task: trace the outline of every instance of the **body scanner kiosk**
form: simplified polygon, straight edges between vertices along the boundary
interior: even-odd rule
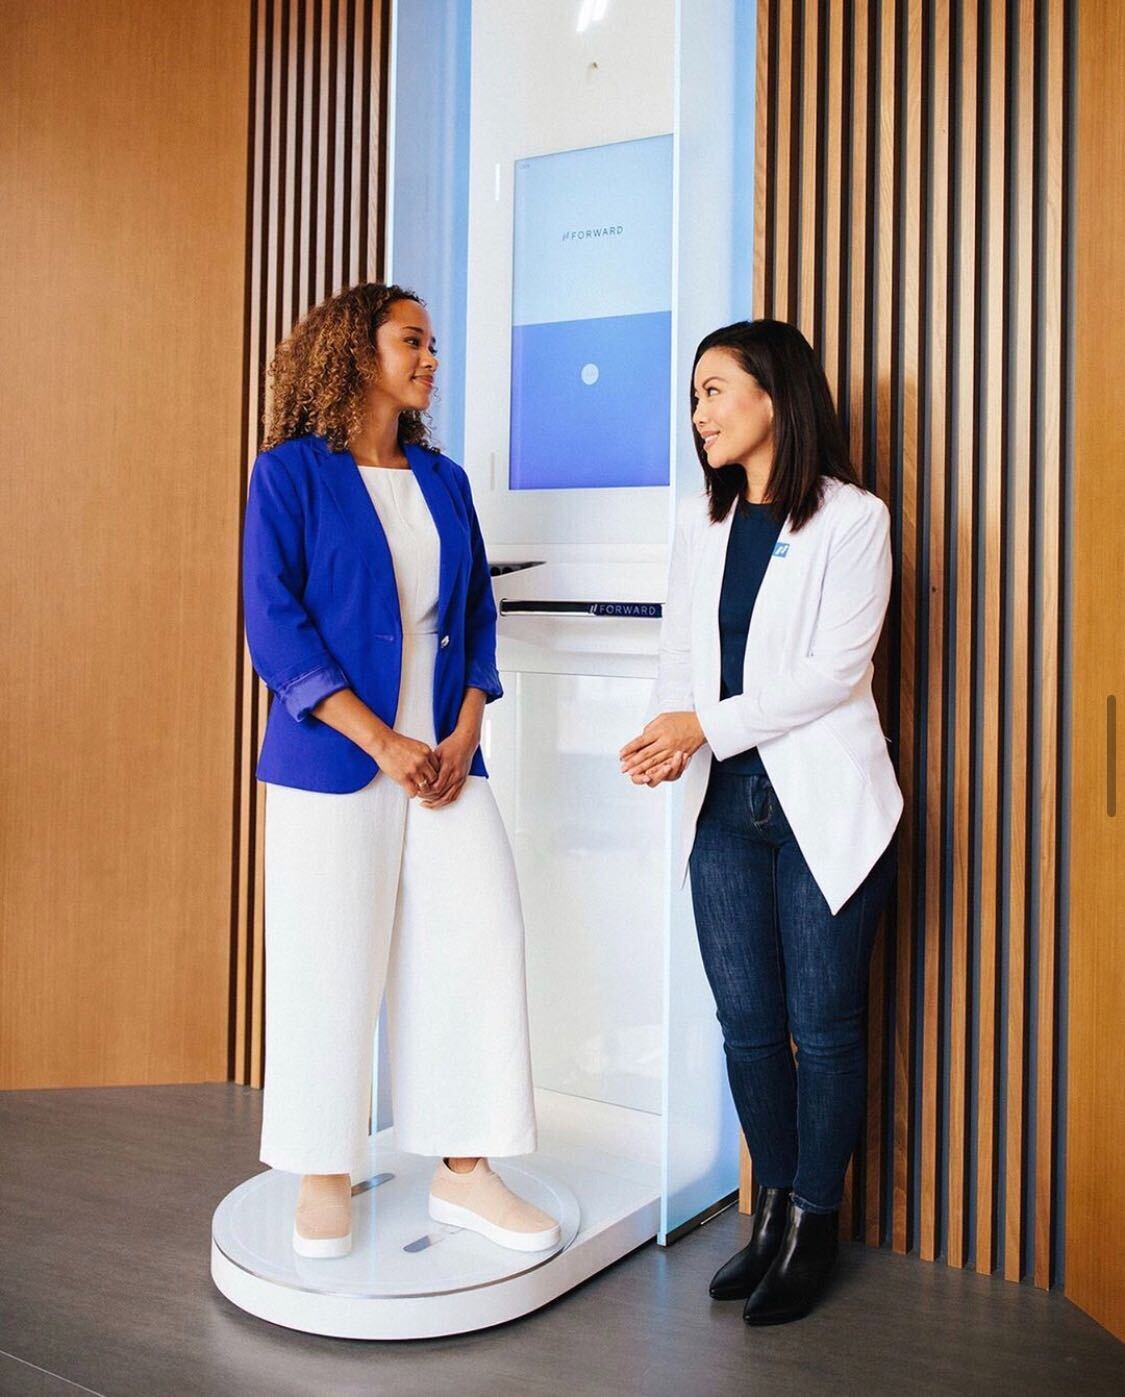
[[[485,1328],[535,1310],[653,1238],[666,1245],[731,1201],[738,1174],[738,1127],[728,1098],[719,1029],[697,950],[688,894],[672,884],[678,786],[635,788],[619,771],[617,749],[641,729],[650,699],[676,494],[701,488],[688,425],[687,388],[694,345],[709,328],[749,313],[752,221],[730,177],[754,128],[744,98],[755,63],[746,5],[728,0],[550,0],[399,0],[393,14],[387,277],[427,299],[441,360],[433,436],[469,473],[493,572],[503,699],[487,707],[483,751],[516,857],[527,931],[528,1001],[540,1144],[535,1156],[492,1162],[513,1188],[562,1221],[562,1239],[550,1253],[519,1253],[429,1219],[426,1202],[433,1161],[396,1152],[383,1042],[379,1041],[369,1169],[354,1181],[352,1254],[336,1261],[305,1260],[289,1244],[298,1177],[268,1169],[222,1200],[213,1217],[212,1276],[221,1292],[246,1311],[277,1324],[332,1336],[379,1339],[427,1337]],[[716,53],[738,52],[737,71],[716,72]]]

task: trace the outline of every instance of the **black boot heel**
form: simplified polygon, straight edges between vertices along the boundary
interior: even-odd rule
[[[808,1313],[825,1288],[834,1266],[838,1250],[838,1213],[812,1213],[792,1204],[780,1249],[760,1283],[746,1302],[742,1317],[750,1325],[782,1324],[801,1318]]]
[[[710,1296],[717,1300],[744,1299],[750,1295],[762,1279],[780,1248],[785,1231],[790,1194],[788,1189],[760,1188],[758,1196],[750,1242],[718,1269],[710,1283]]]

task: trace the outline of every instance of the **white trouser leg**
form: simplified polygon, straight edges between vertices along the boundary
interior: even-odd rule
[[[502,1156],[533,1152],[536,1147],[526,1000],[523,922],[512,851],[488,780],[470,775],[454,804],[431,810],[411,801],[407,814],[398,908],[387,985],[395,1133],[398,1148],[425,1155]]]
[[[270,785],[266,805],[266,1051],[261,1160],[276,1168],[299,1173],[362,1173],[367,1163],[367,1131],[375,1018],[387,985],[396,1143],[403,1150],[432,1155],[516,1155],[536,1149],[524,968],[524,930],[512,853],[488,781],[471,776],[453,805],[429,811],[380,774],[369,786],[353,794],[324,794]],[[397,731],[434,743],[431,707],[438,636],[405,636]]]
[[[384,987],[398,885],[407,797],[393,781],[378,774],[367,788],[351,794],[326,794],[270,785],[267,791],[265,850],[265,942],[266,1012],[265,1083],[260,1157],[265,1164],[295,1173],[362,1173],[366,1167],[374,1024]]]

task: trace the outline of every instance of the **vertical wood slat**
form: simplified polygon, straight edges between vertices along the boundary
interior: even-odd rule
[[[754,1185],[751,1160],[744,1138],[740,1136],[739,1159],[739,1205],[740,1211],[751,1211],[756,1203],[756,1189]]]
[[[898,894],[875,946],[870,984],[867,1125],[846,1185],[845,1233],[1014,1278],[1050,1285],[1055,1269],[1056,1041],[1059,851],[1065,844],[1058,776],[1064,721],[1059,650],[1062,496],[1067,446],[1060,425],[1067,283],[1063,263],[1067,3],[1060,0],[847,0],[840,6],[806,0],[762,0],[756,171],[755,313],[793,319],[816,345],[845,420],[854,460],[894,515],[898,579],[878,659],[880,709],[895,734],[904,801]]]
[[[331,0],[315,0],[314,61],[317,65],[318,124],[317,139],[317,155],[320,180],[317,189],[316,216],[314,220],[316,256],[316,280],[309,301],[316,302],[328,294],[332,281],[329,245],[332,211],[328,203],[332,181],[331,177],[329,133],[334,129],[330,115],[331,77],[331,49],[330,38]]]
[[[386,181],[386,158],[385,139],[387,96],[385,45],[390,39],[383,27],[383,8],[373,0],[364,0],[367,15],[366,32],[366,65],[377,81],[364,82],[365,106],[363,121],[364,145],[361,174],[361,208],[363,249],[359,280],[369,280],[374,268],[383,268],[383,219],[381,214],[383,193]]]
[[[316,205],[315,188],[316,153],[313,138],[315,129],[312,26],[315,18],[313,0],[301,0],[299,34],[295,58],[299,68],[298,93],[298,122],[301,157],[298,169],[296,194],[298,226],[296,230],[293,282],[293,303],[298,306],[309,305],[311,296],[309,247]]]
[[[840,288],[840,276],[846,230],[842,222],[842,134],[846,121],[843,105],[844,91],[844,5],[835,3],[825,5],[827,24],[821,28],[825,100],[819,124],[824,147],[823,302],[823,322],[822,341],[817,345],[834,399],[839,402],[843,371],[841,356],[846,325]],[[841,1235],[851,1237],[854,1226],[854,1170],[850,1163],[845,1178],[840,1220]]]
[[[252,73],[250,198],[246,229],[250,292],[246,317],[243,494],[260,439],[268,395],[264,369],[277,344],[315,303],[359,278],[381,274],[385,116],[385,44],[388,31],[386,0],[257,0]],[[264,927],[262,842],[266,793],[253,776],[269,702],[268,691],[255,675],[241,637],[240,673],[235,711],[239,768],[234,785],[237,827],[232,872],[232,981],[230,1069],[234,1081],[260,1087],[264,1076]]]
[[[343,264],[343,284],[352,284],[357,280],[359,260],[359,229],[361,210],[359,198],[358,162],[360,142],[357,124],[362,108],[362,101],[356,101],[356,61],[362,61],[363,54],[362,35],[358,32],[362,27],[362,4],[354,0],[347,0],[345,59],[343,74],[346,87],[344,125],[346,138],[345,149],[345,177],[344,206],[353,211],[353,216],[344,218],[346,234],[346,251]]]
[[[277,293],[279,301],[279,324],[285,327],[295,322],[293,280],[296,245],[299,235],[295,215],[297,205],[301,150],[300,132],[297,124],[298,84],[298,19],[304,12],[304,0],[287,0],[286,46],[284,56],[284,116],[285,154],[283,196],[279,234],[281,256],[280,277]]]
[[[1062,396],[1062,300],[1063,26],[1060,6],[1048,6],[1045,18],[1044,73],[1040,82],[1044,93],[1043,221],[1040,252],[1042,312],[1040,368],[1042,385],[1040,550],[1037,571],[1040,581],[1039,635],[1039,778],[1040,844],[1037,870],[1039,911],[1037,1034],[1035,1224],[1034,1284],[1044,1288],[1051,1283],[1053,1161],[1055,1148],[1053,1112],[1054,1089],[1056,881],[1059,726],[1060,515],[1062,462],[1060,424]]]
[[[1007,903],[1008,915],[1005,1234],[1004,1275],[1018,1281],[1022,1272],[1022,1208],[1023,1194],[1025,993],[1027,917],[1027,804],[1029,697],[1030,537],[1030,499],[1033,483],[1032,415],[1034,410],[1032,374],[1032,261],[1034,17],[1034,0],[1020,0],[1013,14],[1016,24],[1014,131],[1014,231],[1009,243],[1015,299],[1012,396],[1014,400],[1009,506],[1012,520],[1012,546],[1010,552],[1010,597],[1006,621],[1011,637],[1010,796]]]
[[[896,6],[890,3],[872,7],[871,27],[877,46],[877,65],[872,80],[876,85],[877,105],[875,132],[876,149],[869,208],[874,242],[872,295],[874,352],[873,366],[874,437],[867,447],[874,454],[873,488],[881,500],[891,502],[891,459],[893,420],[894,259],[895,173],[897,131],[895,93]],[[886,1172],[884,1117],[888,1070],[884,1055],[885,1019],[894,1019],[893,976],[888,980],[886,969],[887,956],[895,950],[894,906],[885,913],[873,954],[869,992],[874,1011],[870,1015],[868,1082],[868,1116],[865,1146],[866,1217],[865,1232],[869,1245],[882,1240],[883,1182]],[[875,698],[888,726],[888,653],[895,623],[893,616],[883,632],[876,664]]]
[[[816,289],[819,269],[816,256],[817,192],[817,145],[820,92],[818,83],[819,19],[817,0],[802,0],[803,17],[801,101],[800,118],[801,133],[798,153],[799,171],[797,182],[799,202],[799,256],[796,291],[795,322],[811,342],[815,337]]]
[[[863,463],[864,439],[866,333],[869,300],[866,283],[866,265],[869,191],[867,110],[868,86],[865,3],[855,0],[849,6],[850,31],[847,37],[851,54],[851,106],[848,115],[851,128],[849,182],[849,217],[850,294],[844,310],[848,324],[848,360],[850,368],[849,383],[840,389],[840,395],[848,399],[849,454],[857,468]]]
[[[770,28],[771,0],[758,0],[756,44],[755,149],[754,253],[752,316],[761,319],[770,313],[766,298],[767,274],[767,184],[769,167],[767,145],[773,126],[769,112]]]
[[[972,845],[972,642],[976,589],[973,567],[975,460],[975,352],[979,323],[976,305],[978,190],[977,128],[979,100],[977,72],[978,0],[965,0],[960,9],[960,54],[961,98],[957,126],[958,203],[957,250],[960,272],[956,294],[959,333],[955,353],[956,548],[955,553],[956,612],[953,689],[954,719],[953,899],[950,932],[950,1014],[948,1143],[945,1197],[946,1261],[959,1268],[964,1261],[965,1189],[967,1174],[968,971],[970,947],[970,895],[975,863]]]
[[[791,191],[792,93],[792,62],[793,0],[777,0],[775,11],[777,22],[777,75],[775,85],[777,100],[773,111],[774,175],[774,225],[771,230],[773,253],[773,290],[767,313],[776,318],[789,319],[791,315],[790,254],[791,229],[790,220]]]
[[[897,950],[895,1005],[892,1221],[892,1246],[900,1252],[907,1249],[907,1227],[913,983],[913,924],[916,745],[913,718],[915,708],[918,551],[918,500],[920,325],[921,188],[921,0],[909,0],[904,13],[905,62],[896,66],[905,76],[904,186],[901,232],[903,243],[901,378],[902,406],[900,474],[901,547],[899,561],[899,775],[905,806],[900,826],[897,889]]]
[[[867,376],[870,303],[867,287],[868,229],[870,221],[871,173],[869,159],[868,96],[869,71],[867,37],[868,23],[866,0],[855,0],[849,7],[850,32],[847,37],[851,56],[851,128],[849,181],[850,249],[850,293],[847,304],[850,381],[847,388],[850,456],[858,468],[864,461],[866,436],[866,415],[869,390]],[[867,1117],[859,1154],[860,1169],[852,1172],[854,1209],[863,1217],[877,1216],[878,1136],[871,1136],[878,1119],[878,1096],[872,1085],[878,1074],[877,1056],[881,1033],[881,1001],[876,994],[873,998],[868,1027]],[[873,1235],[864,1234],[869,1242],[878,1240],[876,1220]],[[873,962],[878,965],[879,944],[877,939]],[[873,1187],[877,1206],[871,1207]]]
[[[924,157],[929,171],[929,228],[933,231],[926,246],[929,311],[928,395],[930,400],[927,476],[929,520],[928,541],[928,617],[927,658],[929,693],[945,693],[946,605],[946,498],[950,459],[947,436],[948,275],[950,92],[950,25],[947,5],[931,6],[931,48],[927,66],[930,86],[929,143]],[[921,1087],[921,1110],[919,1123],[920,1195],[918,1202],[918,1248],[922,1259],[933,1260],[938,1254],[937,1210],[939,1051],[941,1003],[941,939],[938,933],[943,919],[943,833],[945,738],[943,702],[929,702],[926,713],[925,838]]]
[[[827,5],[828,26],[822,37],[826,75],[826,101],[821,125],[824,137],[824,182],[823,295],[825,310],[822,344],[818,345],[834,400],[839,398],[842,378],[841,351],[845,321],[840,290],[840,275],[845,229],[842,223],[842,133],[847,118],[843,108],[844,34],[844,5],[836,3]]]
[[[996,1011],[999,902],[999,872],[1002,765],[1000,743],[1002,634],[1001,623],[1004,480],[1005,271],[1006,35],[1004,21],[1007,0],[990,0],[990,9],[981,8],[987,19],[987,125],[983,156],[987,173],[984,220],[986,240],[982,264],[985,348],[983,398],[984,430],[982,513],[978,523],[979,545],[983,550],[983,582],[980,602],[983,654],[983,688],[980,719],[981,805],[978,822],[980,859],[979,904],[979,993],[977,1005],[977,1102],[976,1237],[978,1270],[992,1270],[994,1140],[998,1125],[994,1087],[998,1044]]]
[[[233,785],[237,802],[232,884],[232,997],[228,1043],[228,1071],[233,1081],[248,1081],[249,1071],[246,1055],[251,1035],[249,1019],[249,947],[241,926],[251,903],[250,881],[253,867],[252,810],[255,783],[247,779],[255,757],[253,707],[254,677],[247,649],[240,645],[236,675],[236,768]],[[262,262],[265,140],[261,95],[266,81],[266,7],[262,0],[253,0],[251,45],[250,124],[247,273],[244,338],[243,469],[239,495],[244,499],[247,485],[245,465],[255,455],[258,439],[258,404],[260,396],[262,334],[258,293]],[[240,629],[242,620],[241,601],[238,610]]]
[[[347,283],[348,223],[346,167],[350,137],[347,121],[347,98],[350,87],[347,65],[348,13],[349,0],[332,0],[332,16],[334,23],[332,38],[334,111],[333,172],[333,237],[331,245],[332,285],[327,295]]]

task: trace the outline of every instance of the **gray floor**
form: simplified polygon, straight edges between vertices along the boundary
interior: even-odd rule
[[[0,1093],[0,1392],[6,1397],[61,1397],[83,1391],[114,1397],[395,1394],[573,1395],[658,1394],[705,1397],[709,1394],[1012,1393],[1125,1394],[1125,1347],[1058,1295],[859,1247],[845,1248],[833,1292],[813,1315],[797,1325],[753,1332],[742,1325],[738,1306],[713,1305],[705,1291],[711,1271],[745,1239],[747,1223],[731,1210],[665,1252],[651,1244],[537,1314],[489,1332],[438,1341],[380,1344],[323,1339],[276,1328],[244,1315],[215,1291],[209,1279],[209,1217],[217,1200],[257,1169],[260,1093],[223,1085]]]

